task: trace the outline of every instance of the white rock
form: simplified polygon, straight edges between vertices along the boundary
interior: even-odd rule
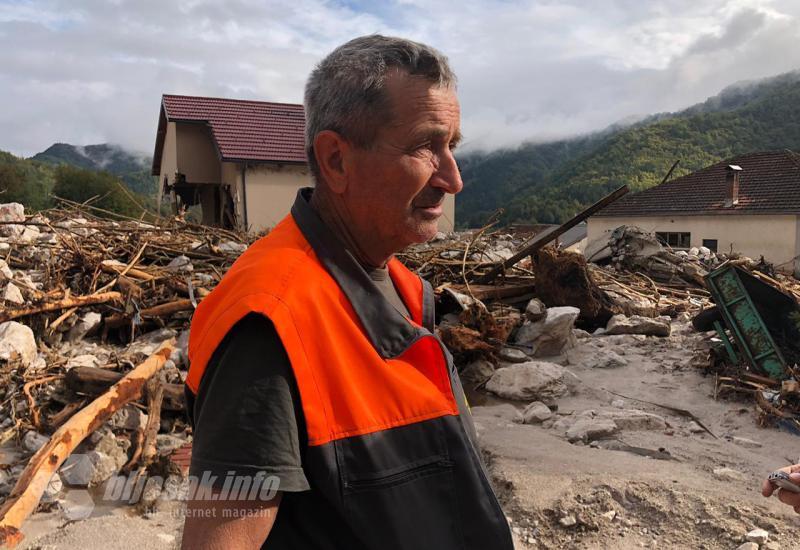
[[[0,222],[25,222],[24,207],[21,203],[6,203],[4,204],[0,204]]]
[[[526,407],[523,412],[523,423],[528,424],[537,424],[545,421],[551,418],[553,414],[549,407],[540,401],[535,401]]]
[[[189,272],[193,271],[193,266],[190,259],[186,255],[182,255],[176,257],[172,259],[166,267],[167,270],[178,272]]]
[[[545,318],[546,316],[547,309],[543,302],[537,298],[533,298],[528,303],[524,312],[526,319],[532,322],[536,322]]]
[[[496,370],[486,385],[486,390],[506,399],[521,400],[527,401],[536,400],[550,401],[557,397],[567,394],[569,390],[565,382],[566,370],[558,364],[540,361],[530,361],[528,362],[514,365],[501,369]]]
[[[611,406],[618,409],[622,409],[626,406],[624,400],[620,399],[616,399],[611,402]]]
[[[109,420],[109,424],[115,428],[131,430],[137,430],[144,427],[147,422],[148,415],[142,412],[139,408],[129,404],[114,414]]]
[[[94,467],[89,485],[93,487],[98,485],[105,481],[118,472],[121,467],[125,463],[119,464],[119,460],[105,453],[95,450],[91,450],[88,455]]]
[[[639,334],[666,337],[670,335],[671,331],[671,322],[669,317],[648,318],[636,315],[628,317],[621,315],[614,315],[609,321],[606,328],[606,335]]]
[[[463,380],[473,382],[483,382],[491,377],[495,370],[494,366],[489,361],[482,359],[478,359],[467,365],[460,373],[460,378]]]
[[[32,430],[25,432],[22,443],[24,448],[33,454],[37,451],[49,441],[49,437]]]
[[[120,469],[128,462],[128,456],[126,450],[130,445],[130,440],[126,439],[118,438],[109,430],[96,442],[94,450],[99,453],[110,459],[105,467],[114,473]],[[103,480],[107,479],[106,476]]]
[[[732,439],[733,443],[746,448],[759,448],[763,446],[761,443],[756,441],[745,438],[739,437],[733,437]]]
[[[0,235],[8,238],[11,242],[15,242],[25,231],[25,226],[18,224],[4,224],[0,226]]]
[[[12,280],[14,277],[13,271],[10,268],[5,260],[0,259],[0,281],[8,280]]]
[[[759,550],[759,545],[755,543],[751,542],[746,542],[737,547],[737,550]]]
[[[88,334],[99,326],[102,319],[102,314],[95,312],[89,312],[80,317],[79,321],[70,329],[67,338],[68,341],[72,342],[76,342],[83,339]]]
[[[758,544],[764,544],[768,541],[769,537],[769,533],[762,529],[758,528],[748,532],[745,536],[745,538],[748,542],[752,542]]]
[[[619,429],[616,423],[612,420],[605,418],[578,418],[572,426],[567,430],[566,435],[567,439],[571,442],[581,441],[585,443],[611,435]]]
[[[529,361],[530,357],[526,355],[523,351],[513,348],[507,347],[503,347],[498,354],[499,359],[511,363],[521,363]]]
[[[567,527],[567,528],[575,526],[577,522],[576,518],[572,515],[567,515],[567,516],[560,518],[559,522],[563,527]]]
[[[21,305],[25,303],[24,298],[20,290],[17,286],[10,282],[6,286],[0,298],[6,302],[17,305]]]
[[[567,348],[572,347],[576,341],[573,332],[574,323],[580,312],[578,308],[566,306],[549,308],[544,319],[536,322],[526,321],[518,331],[516,338],[516,342],[533,348],[535,357],[544,357],[558,355]]]
[[[37,226],[23,226],[23,231],[15,239],[17,243],[29,244],[37,242],[39,238],[40,232]]]
[[[0,325],[0,361],[9,361],[13,358],[20,360],[23,366],[27,367],[36,359],[37,353],[37,347],[33,332],[29,327],[15,321],[8,321]]]

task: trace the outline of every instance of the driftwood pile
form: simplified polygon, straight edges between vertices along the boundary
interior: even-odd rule
[[[183,382],[187,370],[186,349],[189,321],[194,309],[251,241],[248,236],[173,219],[154,222],[116,217],[93,208],[64,201],[60,208],[26,216],[21,204],[0,204],[0,546],[18,543],[20,523],[38,506],[57,507],[64,486],[96,486],[115,473],[143,476],[155,467],[161,475],[177,474],[165,457],[191,439],[184,410]],[[66,472],[63,462],[74,452],[91,457],[82,480]]]

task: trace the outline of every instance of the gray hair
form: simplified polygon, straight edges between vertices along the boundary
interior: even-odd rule
[[[335,131],[359,147],[368,147],[374,139],[379,127],[391,120],[391,110],[385,90],[386,77],[392,69],[398,69],[410,75],[422,77],[436,86],[447,87],[455,86],[456,78],[450,67],[446,56],[430,46],[401,38],[381,36],[377,34],[356,38],[338,47],[319,63],[312,72],[306,84],[304,102],[306,121],[306,151],[311,171],[316,181],[320,182],[320,170],[314,154],[313,141],[317,134],[326,130]]]

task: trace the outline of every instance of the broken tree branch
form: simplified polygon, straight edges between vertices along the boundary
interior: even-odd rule
[[[500,274],[524,258],[531,255],[550,242],[554,240],[592,215],[608,206],[629,192],[629,188],[625,185],[619,188],[596,203],[581,212],[560,226],[549,232],[540,234],[535,236],[510,258],[477,279],[475,282],[486,284],[492,281]]]
[[[0,546],[14,547],[24,538],[20,528],[25,519],[34,511],[52,476],[77,446],[82,441],[99,427],[124,405],[140,397],[144,384],[163,367],[173,350],[173,340],[163,344],[149,357],[102,395],[76,414],[52,435],[49,441],[32,456],[0,511]]]
[[[6,309],[0,312],[0,323],[17,318],[46,312],[50,312],[64,309],[121,300],[122,296],[119,292],[113,291],[94,295],[73,297],[69,297],[58,301],[40,304],[33,306],[16,309]]]

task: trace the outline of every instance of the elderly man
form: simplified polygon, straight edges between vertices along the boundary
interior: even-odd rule
[[[428,46],[395,37],[369,36],[352,40],[332,52],[312,72],[305,90],[308,159],[317,187],[300,191],[289,216],[245,252],[197,310],[192,324],[187,398],[194,412],[195,435],[191,474],[198,477],[211,473],[219,479],[232,475],[279,479],[278,493],[269,499],[230,497],[216,482],[213,496],[195,497],[188,505],[183,548],[402,549],[511,549],[512,544],[507,522],[489,483],[476,446],[475,431],[451,357],[434,333],[432,287],[408,270],[392,255],[409,245],[434,237],[445,196],[463,188],[453,151],[460,138],[460,112],[454,77],[445,57]]]

